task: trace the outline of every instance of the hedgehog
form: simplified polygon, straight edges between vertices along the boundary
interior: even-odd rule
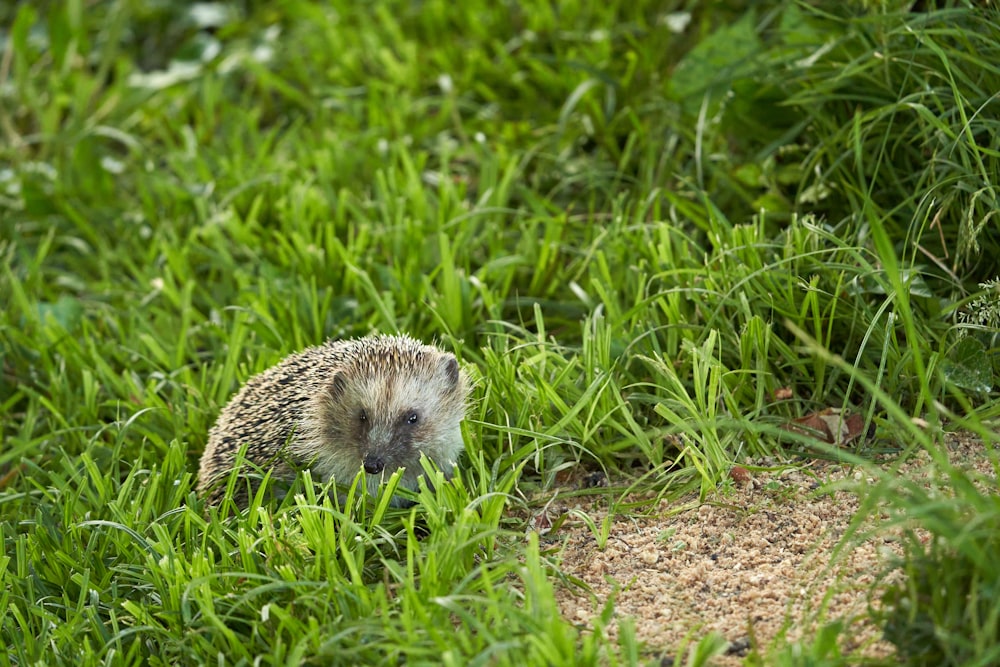
[[[398,469],[403,469],[400,485],[415,490],[421,472],[420,455],[426,455],[449,479],[464,447],[460,428],[469,392],[469,380],[453,355],[404,335],[382,335],[346,340],[332,340],[291,355],[274,366],[250,378],[224,408],[212,428],[200,464],[198,491],[210,504],[217,504],[223,497],[228,476],[237,464],[237,454],[246,446],[240,476],[252,478],[254,472],[270,471],[273,479],[290,482],[300,470],[309,469],[315,481],[350,484],[363,468],[368,493],[374,496],[381,482]],[[233,498],[239,508],[247,506],[247,484],[240,483]],[[397,507],[407,504],[396,496],[392,501]],[[257,483],[251,480],[250,491],[255,492]]]

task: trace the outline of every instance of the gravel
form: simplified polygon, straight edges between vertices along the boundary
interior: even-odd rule
[[[887,657],[895,651],[868,617],[869,605],[876,605],[884,587],[902,575],[890,569],[890,558],[902,552],[894,529],[880,530],[860,541],[848,541],[840,551],[836,551],[859,508],[858,496],[847,489],[870,482],[857,468],[818,460],[804,467],[773,472],[738,471],[733,482],[700,506],[693,497],[659,505],[649,516],[615,516],[603,550],[582,521],[568,521],[546,539],[562,544],[557,557],[563,572],[578,579],[588,588],[564,585],[557,591],[563,615],[587,627],[610,596],[615,596],[616,618],[633,617],[637,635],[651,654],[674,659],[686,640],[696,641],[711,632],[720,633],[730,644],[730,650],[712,663],[721,666],[740,665],[751,645],[764,654],[771,645],[811,638],[824,625],[837,619],[848,629],[840,634],[842,651],[862,658]],[[964,434],[951,434],[946,438],[951,458],[992,478],[995,473],[981,441]],[[898,474],[932,483],[926,454],[920,454],[898,469]],[[585,511],[599,527],[607,512],[598,505],[580,503],[548,508],[553,512]],[[871,529],[880,516],[868,517],[864,528]],[[612,623],[607,632],[614,637],[618,627]]]

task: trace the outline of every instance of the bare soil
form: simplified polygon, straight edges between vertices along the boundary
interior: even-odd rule
[[[652,654],[672,658],[683,649],[685,640],[696,642],[712,631],[730,641],[730,650],[711,664],[722,666],[740,665],[750,646],[764,655],[776,641],[791,642],[810,638],[825,624],[839,619],[848,630],[841,634],[841,650],[861,658],[891,657],[895,650],[869,618],[869,605],[877,605],[883,588],[903,575],[891,569],[891,559],[901,551],[893,528],[859,540],[841,540],[859,509],[858,495],[850,490],[868,482],[857,468],[828,462],[815,462],[805,467],[774,472],[736,472],[733,482],[700,506],[694,497],[660,505],[650,516],[615,516],[603,550],[584,522],[570,520],[549,537],[562,545],[558,556],[563,572],[582,581],[585,587],[564,586],[557,592],[563,615],[588,628],[609,597],[614,595],[616,619],[632,617],[638,637]],[[966,434],[949,434],[946,439],[952,462],[975,469],[987,477],[994,477],[994,468],[982,441]],[[930,482],[929,458],[921,453],[902,466],[898,473]],[[598,526],[607,514],[598,503],[575,502],[549,511],[571,513],[574,507],[590,515]],[[880,517],[869,517],[864,528],[871,528]],[[613,623],[607,632],[615,636],[618,626]]]

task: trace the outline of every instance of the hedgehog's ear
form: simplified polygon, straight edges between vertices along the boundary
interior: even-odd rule
[[[459,385],[459,366],[456,357],[450,354],[444,354],[440,363],[445,376],[453,389]]]
[[[347,386],[347,382],[343,372],[336,372],[327,387],[327,391],[330,398],[339,401],[345,394]]]

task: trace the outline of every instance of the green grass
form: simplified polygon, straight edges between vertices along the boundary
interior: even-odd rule
[[[637,664],[657,660],[625,620],[614,643],[601,630],[615,618],[612,600],[588,629],[560,617],[552,591],[562,578],[551,552],[525,533],[521,509],[544,506],[563,471],[581,466],[609,474],[607,502],[626,513],[625,490],[712,494],[736,460],[817,452],[779,427],[788,420],[828,406],[858,411],[877,435],[844,455],[861,465],[875,454],[928,450],[947,481],[936,495],[883,475],[864,501],[890,503],[900,523],[930,530],[937,540],[907,542],[903,566],[909,577],[880,623],[911,664],[992,664],[1000,650],[995,496],[950,466],[939,442],[942,428],[972,428],[994,444],[997,418],[997,220],[1000,15],[961,3],[914,13],[889,2],[824,11],[786,0],[762,4],[695,2],[305,2],[209,4],[54,0],[0,7],[0,537],[0,628],[2,664],[386,663],[481,664]],[[403,331],[453,350],[477,378],[460,480],[427,492],[409,512],[354,495],[340,508],[304,481],[281,504],[255,502],[240,519],[208,512],[192,490],[208,427],[242,381],[306,344],[375,332]],[[843,664],[835,621],[811,645],[779,647],[764,664]],[[704,664],[719,647],[711,635],[693,643],[690,664]],[[928,583],[943,568],[954,575],[945,596]]]

